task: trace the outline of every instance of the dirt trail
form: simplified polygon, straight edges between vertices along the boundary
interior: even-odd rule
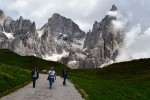
[[[41,74],[40,75],[40,76],[36,83],[36,87],[34,88],[32,88],[32,83],[31,83],[24,87],[20,89],[15,92],[8,95],[0,99],[1,100],[83,100],[83,99],[76,89],[75,88],[73,84],[68,81],[67,82],[67,86],[63,86],[62,83],[63,80],[59,77],[56,78],[58,79],[54,82],[53,87],[52,89],[49,89],[49,82],[45,79],[47,79],[47,75]]]

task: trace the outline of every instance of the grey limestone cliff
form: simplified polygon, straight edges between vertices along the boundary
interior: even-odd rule
[[[93,29],[86,34],[84,45],[84,50],[87,55],[87,56],[84,63],[82,67],[87,68],[94,68],[101,67],[103,64],[108,63],[111,61],[115,61],[116,56],[117,57],[119,50],[118,50],[123,38],[122,37],[118,30],[115,34],[112,28],[112,23],[110,23],[114,20],[116,20],[116,16],[114,16],[106,15],[102,20],[101,22],[94,21],[96,22],[93,25]],[[117,8],[114,4],[110,10],[112,12],[113,12],[117,10]]]
[[[36,29],[36,25],[35,22],[32,22],[28,19],[24,19],[21,15],[19,19],[15,20],[8,16],[5,16],[4,12],[0,9],[0,48],[10,49],[11,50],[21,55],[32,55],[40,57],[44,59],[58,61],[67,65],[72,68],[96,68],[101,66],[106,63],[108,63],[111,61],[115,61],[116,58],[119,52],[119,48],[122,42],[123,38],[119,31],[113,31],[112,25],[112,21],[118,20],[116,16],[112,16],[107,14],[102,20],[101,22],[94,21],[96,22],[93,25],[93,29],[86,34],[86,33],[81,30],[77,24],[70,19],[62,16],[61,15],[57,13],[53,14],[51,18],[48,19],[48,22],[43,25],[40,29]],[[117,8],[114,4],[110,10],[112,12],[117,12]]]

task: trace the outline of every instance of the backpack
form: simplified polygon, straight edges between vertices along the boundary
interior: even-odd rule
[[[49,74],[47,80],[51,79],[49,78],[54,78],[54,75],[49,75],[53,73],[53,71],[50,73]]]

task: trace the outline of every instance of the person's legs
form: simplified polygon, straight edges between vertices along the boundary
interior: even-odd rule
[[[49,87],[50,85],[49,89],[51,86],[51,80],[49,78]]]
[[[63,85],[67,86],[66,85],[66,77],[64,77]]]
[[[53,81],[54,83],[54,79],[53,77]]]
[[[33,77],[32,79],[33,81],[33,88],[35,88],[36,78]]]
[[[50,78],[49,80],[50,88],[51,90],[53,82],[53,78]]]

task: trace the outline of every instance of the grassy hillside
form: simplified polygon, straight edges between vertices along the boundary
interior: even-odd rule
[[[48,71],[52,65],[54,67],[57,74],[57,75],[61,75],[60,74],[62,70],[65,65],[64,65],[60,63],[51,61],[47,61],[37,57],[31,56],[21,56],[9,50],[1,49],[0,52],[0,97],[24,85],[24,84],[29,82],[32,81],[31,76],[31,72],[32,68],[37,67],[39,71],[45,70],[44,69]]]
[[[69,69],[69,78],[81,92],[86,99],[89,100],[149,100],[150,98],[150,90],[149,92],[150,84],[150,59],[142,59],[140,60],[136,60],[132,61],[113,64],[103,68],[95,69],[79,69],[73,70]],[[41,59],[36,57],[28,56],[20,56],[17,54],[11,51],[7,50],[0,50],[0,96],[8,92],[6,91],[14,90],[14,87],[20,86],[24,83],[31,81],[31,77],[30,74],[31,70],[33,67],[37,67],[41,71],[44,69],[49,70],[50,66],[54,66],[56,71],[59,76],[64,65],[57,62],[47,61]]]
[[[26,70],[16,67],[3,64],[0,64],[0,97],[16,89],[21,86],[22,86],[26,83],[30,82],[31,80],[30,71]]]
[[[37,67],[38,67],[38,70],[41,71],[44,69],[49,70],[51,66],[54,66],[55,69],[58,74],[60,74],[60,72],[65,65],[64,65],[60,63],[51,61],[47,61],[37,57],[31,56],[21,56],[9,50],[1,49],[0,52],[0,63],[2,63],[8,65],[15,66],[23,68],[30,70],[32,70],[32,68]]]
[[[89,96],[85,97],[90,100],[149,100],[150,98],[150,90],[149,92],[150,84],[150,59],[143,59],[139,60],[136,60],[128,62],[125,62],[113,64],[103,68],[97,69],[83,69],[71,70],[70,77],[69,77],[77,87],[78,88],[82,91],[83,91]],[[82,92],[84,96],[85,96],[83,92]]]

